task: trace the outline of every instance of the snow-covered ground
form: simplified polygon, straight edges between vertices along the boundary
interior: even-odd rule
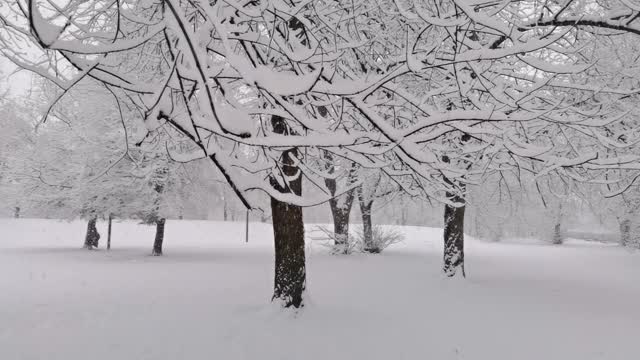
[[[571,241],[562,246],[518,242],[490,243],[469,240],[467,247],[467,279],[445,279],[440,275],[441,253],[441,229],[403,227],[407,240],[379,255],[332,256],[312,240],[308,246],[308,306],[295,316],[268,305],[271,293],[273,252],[270,225],[251,224],[249,244],[244,243],[244,223],[168,221],[164,257],[149,257],[155,228],[128,223],[114,223],[112,251],[88,251],[81,249],[85,224],[37,220],[0,220],[0,360],[44,359],[48,360],[241,359],[272,360],[361,359],[416,359],[540,360],[637,359],[640,330],[640,254],[609,245]],[[100,224],[101,248],[106,240],[105,223]]]

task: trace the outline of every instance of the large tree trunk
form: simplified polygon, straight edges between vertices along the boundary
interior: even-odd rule
[[[293,307],[298,308],[303,306],[303,296],[306,285],[304,227],[301,207],[284,203],[272,197],[271,202],[275,248],[275,271],[273,300],[281,301],[284,307]]]
[[[280,302],[283,307],[290,307],[299,308],[304,306],[303,297],[306,285],[304,227],[302,211],[301,207],[282,202],[271,197],[272,220],[274,233],[275,261],[274,292],[272,300]],[[292,193],[296,195],[302,195],[302,178],[291,157],[297,156],[297,149],[286,150],[282,155],[282,172],[287,178],[297,177],[282,185],[272,176],[269,182],[281,193]],[[290,135],[284,119],[278,116],[272,116],[272,122],[274,133]]]
[[[465,276],[464,263],[464,223],[465,203],[465,199],[447,192],[447,197],[452,201],[462,205],[454,206],[445,203],[444,210],[444,261],[443,270],[446,276],[452,277],[456,275],[458,268],[460,268],[463,276]]]
[[[166,219],[164,218],[159,218],[156,222],[156,233],[153,248],[152,255],[155,256],[159,256],[163,255],[162,248],[164,237],[165,223]]]
[[[89,249],[97,248],[99,243],[100,235],[97,230],[96,224],[97,220],[97,217],[92,217],[88,222],[86,235],[85,238],[84,248]]]

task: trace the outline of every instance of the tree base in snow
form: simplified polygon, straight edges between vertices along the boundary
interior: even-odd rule
[[[405,237],[403,233],[394,228],[386,228],[377,224],[376,226],[365,226],[356,232],[356,237],[362,245],[362,251],[366,253],[375,254],[379,254],[385,249],[390,246],[404,241]]]
[[[443,273],[448,277],[454,277],[459,273],[461,274],[463,278],[466,278],[466,274],[464,269],[464,265],[459,265],[461,266],[451,267],[446,267],[446,265],[443,269]],[[457,270],[460,269],[460,271]]]
[[[279,298],[274,296],[273,298],[272,296],[272,303],[277,306],[283,309],[294,309],[292,310],[300,309],[304,308],[305,305],[303,297],[298,300],[295,300],[291,298]]]
[[[162,256],[162,250],[164,235],[165,225],[166,219],[164,218],[160,218],[156,220],[156,233],[153,247],[152,254],[154,256]]]
[[[353,236],[349,236],[345,234],[338,234],[324,226],[316,226],[313,231],[322,235],[310,237],[314,240],[317,240],[323,242],[321,244],[329,249],[330,254],[335,255],[349,255],[357,251],[362,251],[361,242]]]
[[[365,248],[364,247],[363,252],[373,254],[378,254],[382,252],[382,249],[380,248]]]

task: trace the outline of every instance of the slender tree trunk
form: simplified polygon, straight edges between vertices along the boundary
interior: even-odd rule
[[[407,224],[407,207],[405,202],[404,197],[402,197],[401,204],[401,218],[400,223],[402,226],[406,226]]]
[[[169,169],[168,165],[156,168],[154,176],[155,179],[153,187],[158,195],[156,199],[155,206],[153,213],[153,218],[156,224],[156,231],[152,253],[153,256],[160,256],[163,254],[162,249],[164,237],[165,223],[166,219],[160,214],[161,197],[163,193],[168,179]]]
[[[282,202],[274,198],[271,198],[272,219],[274,235],[275,259],[274,293],[271,301],[279,301],[283,307],[290,307],[299,308],[304,306],[303,298],[306,286],[305,250],[303,216],[301,207]],[[282,193],[292,193],[296,195],[302,195],[302,178],[297,167],[291,157],[297,156],[297,149],[293,148],[284,152],[281,159],[283,164],[282,169],[283,175],[290,178],[298,175],[295,179],[281,185],[273,176],[269,179],[273,187]],[[284,119],[278,116],[272,116],[272,125],[275,133],[289,135],[289,130]]]
[[[558,212],[556,216],[556,224],[554,225],[554,229],[552,243],[556,245],[559,245],[563,243],[564,239],[564,238],[561,225],[563,216],[563,211],[562,202],[560,202],[558,208]]]
[[[447,192],[447,196],[451,201],[462,204],[457,207],[445,204],[444,209],[444,263],[443,270],[446,276],[452,277],[456,275],[458,268],[460,268],[463,276],[466,276],[464,268],[464,229],[465,199]]]
[[[111,246],[111,236],[112,224],[112,220],[113,216],[110,214],[108,218],[108,229],[107,246],[107,250],[110,250]]]
[[[563,236],[560,223],[556,223],[554,227],[554,232],[553,236],[552,243],[556,245],[561,245],[563,242]]]
[[[371,215],[371,210],[373,201],[365,202],[360,200],[360,207],[362,218],[363,225],[364,249],[365,252],[374,253],[378,253],[382,250],[375,246],[373,238],[373,231]]]
[[[357,195],[362,218],[363,230],[363,251],[371,253],[380,253],[383,249],[374,243],[372,220],[371,215],[372,217],[371,211],[381,179],[381,175],[378,175],[372,179],[367,179],[367,182],[366,182],[357,188]]]
[[[478,238],[482,238],[483,236],[482,232],[479,226],[479,210],[476,208],[477,209],[474,214],[473,219],[473,224],[475,235]]]
[[[355,196],[355,188],[342,195],[335,197],[337,190],[337,180],[334,178],[325,178],[325,184],[333,197],[329,201],[331,211],[334,224],[334,237],[335,245],[343,247],[343,253],[348,253],[349,227],[350,214]],[[335,174],[335,165],[333,157],[331,153],[325,151],[324,156],[327,163],[326,167],[329,174]],[[355,180],[356,172],[356,166],[352,163],[347,180],[350,185]]]
[[[625,219],[620,222],[620,245],[623,246],[628,246],[630,242],[630,232],[631,226],[630,221],[629,219]]]
[[[228,221],[228,206],[226,196],[224,196],[223,199],[223,221]]]
[[[97,230],[96,224],[97,220],[97,217],[92,217],[88,222],[86,235],[85,238],[84,248],[89,249],[97,248],[99,243],[100,235]]]
[[[163,255],[162,249],[164,237],[165,223],[166,219],[165,218],[161,218],[156,221],[156,233],[153,248],[152,255],[155,256],[159,256]]]
[[[245,230],[245,242],[248,243],[249,241],[249,210],[247,210],[246,213]]]

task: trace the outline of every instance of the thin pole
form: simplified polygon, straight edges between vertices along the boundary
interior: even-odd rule
[[[112,220],[112,216],[110,213],[108,220],[108,231],[107,246],[107,250],[110,250],[111,244],[111,238]]]
[[[249,210],[247,210],[246,213],[246,233],[245,242],[248,243],[249,239]]]

